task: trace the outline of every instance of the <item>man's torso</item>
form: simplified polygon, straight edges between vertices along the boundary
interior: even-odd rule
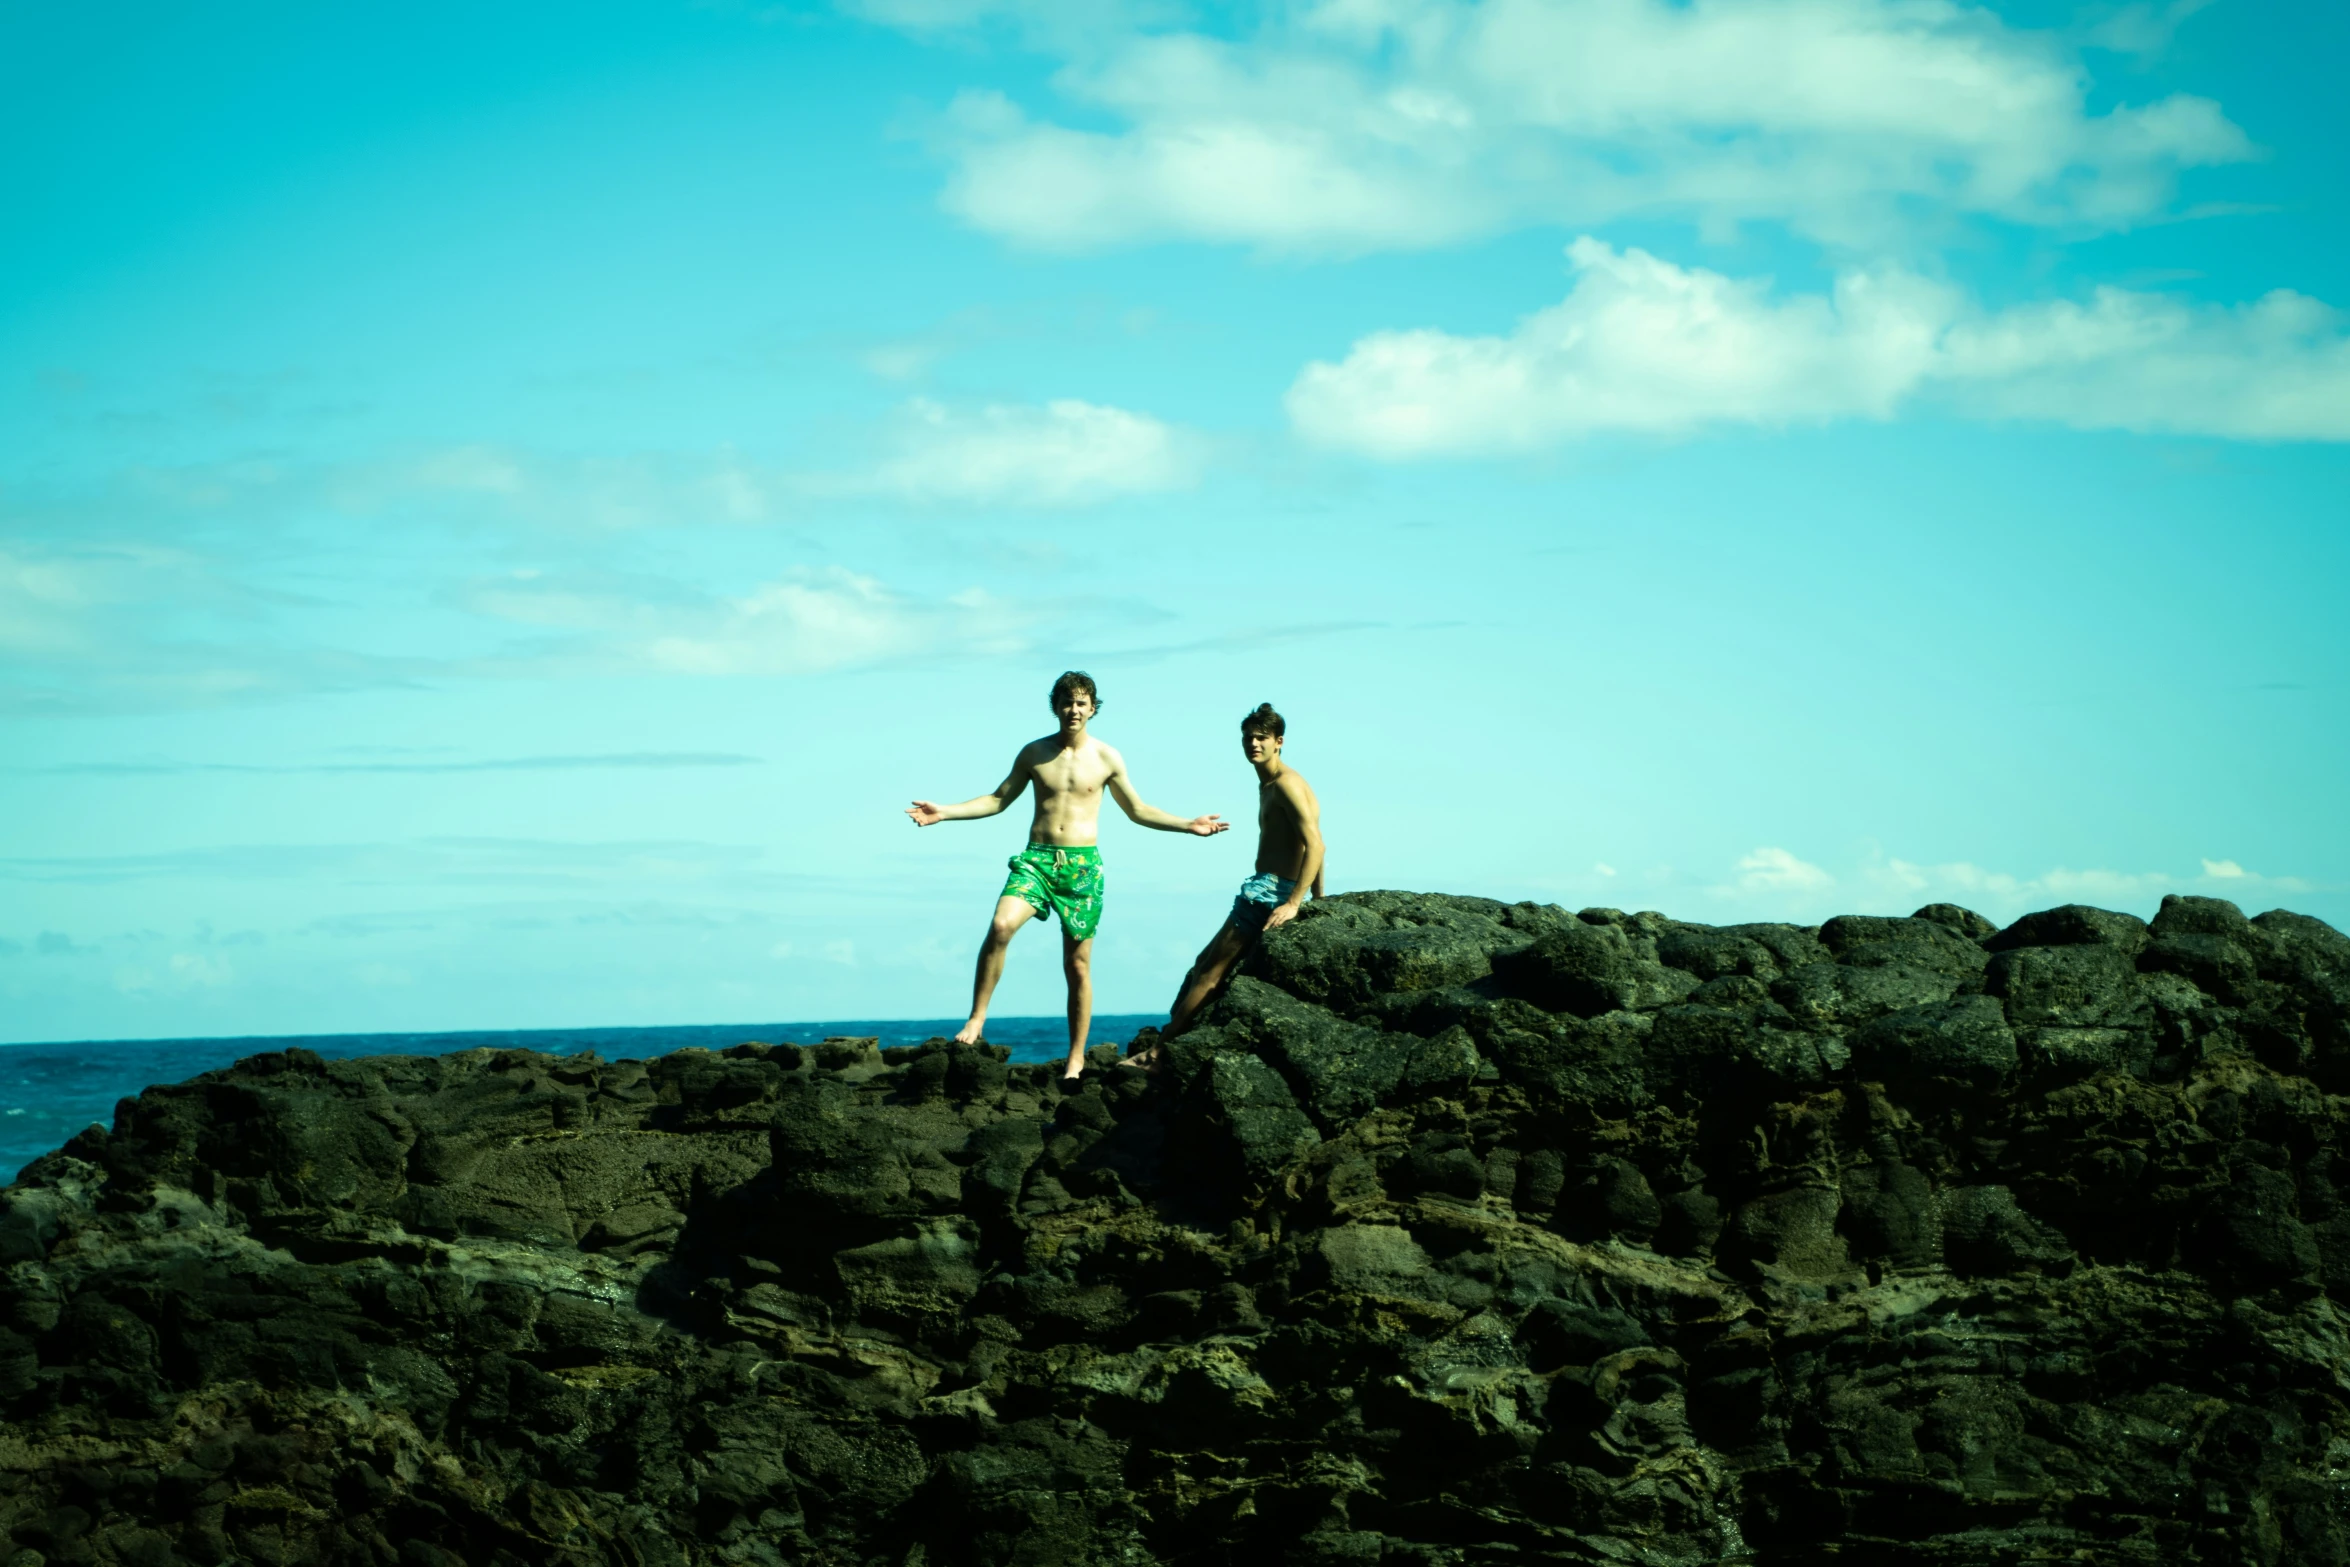
[[[1058,847],[1096,844],[1103,788],[1113,772],[1110,749],[1088,735],[1074,748],[1064,749],[1058,734],[1032,743],[1026,752],[1034,795],[1034,815],[1029,841]]]
[[[1255,870],[1290,880],[1296,879],[1305,861],[1305,841],[1299,812],[1275,780],[1260,783],[1259,842]],[[1303,778],[1292,769],[1283,770],[1309,801],[1315,797]]]

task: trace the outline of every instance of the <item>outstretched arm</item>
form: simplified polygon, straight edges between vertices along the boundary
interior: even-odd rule
[[[1010,772],[994,791],[960,803],[942,806],[926,800],[914,800],[906,813],[919,828],[947,821],[981,819],[1000,813],[1009,807],[1026,788],[1031,778],[1027,754],[1024,749],[1016,758]]]
[[[1112,770],[1107,785],[1115,801],[1129,818],[1139,825],[1152,829],[1208,836],[1227,830],[1229,824],[1214,814],[1186,819],[1149,805],[1141,799],[1127,773],[1122,756],[1111,751]]]
[[[1297,916],[1304,897],[1321,897],[1324,843],[1318,824],[1318,802],[1302,778],[1287,772],[1274,786],[1297,820],[1302,853],[1293,888],[1285,901],[1275,907],[1268,916],[1264,928],[1268,930]]]

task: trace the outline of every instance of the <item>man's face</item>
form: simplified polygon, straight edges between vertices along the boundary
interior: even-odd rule
[[[1242,740],[1244,754],[1252,765],[1259,765],[1279,756],[1283,742],[1281,738],[1259,731],[1243,731]]]
[[[1082,691],[1071,691],[1054,704],[1054,710],[1059,718],[1064,732],[1073,733],[1083,727],[1093,714],[1094,706],[1093,699]]]

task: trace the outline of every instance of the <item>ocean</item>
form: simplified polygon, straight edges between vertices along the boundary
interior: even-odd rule
[[[593,1051],[608,1059],[646,1058],[690,1046],[719,1049],[750,1040],[810,1043],[832,1036],[875,1037],[885,1046],[912,1044],[955,1031],[961,1018],[920,1020],[854,1020],[725,1025],[251,1037],[0,1045],[0,1186],[14,1180],[18,1170],[94,1123],[111,1125],[115,1103],[153,1084],[179,1082],[261,1052],[301,1047],[333,1059],[385,1054],[437,1055],[478,1048],[521,1048],[559,1054]],[[1066,1051],[1066,1021],[1056,1016],[990,1019],[988,1041],[1010,1047],[1014,1061],[1055,1061]],[[1090,1035],[1093,1044],[1124,1042],[1142,1027],[1163,1022],[1163,1014],[1096,1016]]]

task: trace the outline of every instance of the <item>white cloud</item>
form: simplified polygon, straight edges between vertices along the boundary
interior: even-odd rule
[[[836,570],[798,575],[765,585],[732,602],[713,625],[659,635],[641,645],[649,663],[668,672],[699,675],[790,674],[879,661],[914,653],[930,645],[941,616],[921,612],[885,590],[876,580]]]
[[[169,968],[177,979],[187,985],[214,988],[228,984],[234,979],[234,969],[223,960],[200,954],[177,953],[169,958]]]
[[[730,591],[711,591],[664,578],[585,569],[520,569],[468,582],[406,584],[487,621],[423,654],[384,654],[337,646],[348,631],[304,583],[283,590],[270,579],[279,563],[248,544],[244,561],[229,561],[135,544],[58,547],[0,535],[0,713],[171,710],[457,679],[656,673],[684,675],[792,675],[893,662],[950,647],[981,655],[1019,650],[1037,627],[1061,620],[1061,606],[1026,601],[1017,611],[976,587],[945,595],[907,595],[847,569],[795,570]]]
[[[926,398],[916,398],[903,409],[892,434],[893,452],[868,472],[831,483],[847,491],[884,493],[923,503],[1065,507],[1179,487],[1190,482],[1196,471],[1193,443],[1184,433],[1157,419],[1119,408],[1065,398],[1038,406],[995,404],[959,410]]]
[[[2104,12],[2081,31],[2082,41],[2091,46],[2138,57],[2144,61],[2167,51],[2178,29],[2189,19],[2209,6],[2213,0],[2172,0],[2159,4],[2143,0],[2134,0]]]
[[[918,504],[1076,506],[1185,486],[1197,476],[1203,444],[1194,434],[1143,413],[1076,399],[960,407],[916,397],[868,428],[870,459],[845,472],[823,472],[752,458],[732,448],[583,458],[519,448],[475,444],[322,463],[217,463],[126,471],[77,492],[11,491],[0,525],[0,650],[101,655],[120,646],[108,614],[136,607],[152,642],[152,607],[167,601],[180,621],[198,609],[239,623],[225,640],[242,640],[244,623],[286,608],[294,598],[258,585],[281,552],[253,545],[273,532],[286,544],[302,542],[324,515],[389,520],[404,530],[451,524],[562,540],[648,528],[720,527],[806,520],[826,501],[879,496]],[[188,545],[196,540],[246,561],[236,573]],[[40,535],[73,543],[40,545]]]
[[[1508,336],[1461,336],[1431,329],[1377,332],[1358,341],[1342,361],[1308,364],[1287,395],[1292,423],[1309,441],[1390,458],[1528,451],[1598,431],[1673,432],[1722,423],[1770,425],[1891,416],[1910,400],[1933,396],[1980,417],[2048,420],[2083,427],[2273,439],[2350,440],[2350,339],[2338,311],[2282,290],[2247,306],[2200,306],[2161,295],[2100,288],[2087,305],[2059,301],[1985,313],[1951,289],[1896,268],[1846,272],[1828,294],[1774,295],[1767,279],[1736,279],[1583,238],[1568,247],[1575,278],[1563,302],[1524,318]]]
[[[251,612],[259,596],[223,573],[215,563],[187,550],[136,542],[101,542],[46,545],[36,541],[0,538],[0,646],[26,655],[110,657],[120,640],[121,620],[134,615],[152,618],[155,603],[172,603],[182,616],[210,613],[232,618]]]
[[[2149,910],[2168,892],[2193,892],[2237,898],[2264,893],[2297,893],[2312,890],[2308,882],[2298,877],[2267,877],[2248,871],[2234,861],[2202,860],[2200,875],[2056,867],[2032,877],[1993,871],[1963,861],[1925,866],[1895,858],[1867,863],[1858,878],[1885,893],[1921,903],[1936,901],[1981,902],[1987,912],[2004,919],[2027,910],[2074,902]]]
[[[219,989],[233,984],[236,977],[234,969],[224,961],[200,954],[174,953],[168,957],[161,972],[136,965],[117,966],[112,975],[113,989],[127,995],[143,995],[161,992],[185,992],[204,989]]]
[[[405,478],[417,488],[511,495],[523,491],[528,485],[522,465],[515,454],[490,447],[466,446],[429,454],[409,467]]]
[[[1834,884],[1834,878],[1818,866],[1805,862],[1783,848],[1761,846],[1737,862],[1741,874],[1736,885],[1738,890],[1746,892],[1807,892],[1821,890]]]
[[[845,13],[908,33],[959,33],[1002,20],[1035,39],[1068,38],[1165,19],[1172,6],[1124,0],[840,0]]]
[[[603,671],[623,669],[692,676],[780,676],[897,661],[949,644],[967,652],[1008,651],[1020,645],[1022,617],[984,593],[968,591],[932,602],[895,593],[876,580],[837,568],[793,571],[738,596],[708,597],[666,583],[524,572],[476,585],[469,601],[483,613],[531,626],[575,634],[571,644],[533,654],[526,665]]]
[[[1737,861],[1736,876],[1705,889],[1711,897],[1741,908],[1751,917],[1816,919],[1832,912],[1906,913],[1929,903],[1948,902],[1971,907],[2002,923],[2029,911],[2076,902],[2151,915],[2164,895],[2176,892],[2223,897],[2260,908],[2277,899],[2313,891],[2312,884],[2300,878],[2261,876],[2231,861],[2202,861],[2199,875],[2058,866],[2031,876],[1996,870],[1968,862],[1918,863],[1873,852],[1834,874],[1779,847],[1761,847]],[[1662,873],[1649,877],[1652,890],[1664,890]]]
[[[0,646],[20,651],[51,650],[75,647],[82,642],[83,611],[102,594],[94,564],[57,557],[38,557],[22,551],[0,550]]]
[[[1104,131],[1040,121],[997,92],[964,93],[936,131],[952,170],[944,201],[976,226],[1027,243],[1068,249],[1181,237],[1317,252],[1440,245],[1526,223],[1596,224],[1631,214],[1683,213],[1715,227],[1766,218],[1839,243],[1881,239],[1918,207],[2039,224],[2125,225],[2164,208],[2180,168],[2248,158],[2252,147],[2212,102],[2180,95],[2093,114],[2081,61],[2053,37],[2008,28],[1991,10],[1940,0],[1340,0],[1270,10],[1262,24],[1237,39],[1139,26],[1110,9],[1086,26],[1067,7],[863,0],[856,10],[919,34],[1006,18],[1062,64],[1054,85]]]
[[[339,510],[368,514],[425,501],[446,505],[489,504],[499,515],[550,528],[608,531],[686,524],[758,522],[774,514],[788,497],[788,480],[724,447],[709,453],[654,453],[580,459],[477,444],[431,452],[419,456],[350,464],[319,474],[316,483]]]
[[[1712,422],[1801,422],[1856,415],[1887,417],[1934,362],[1938,323],[1951,312],[1945,291],[1903,273],[1853,274],[1840,281],[1834,295],[1772,300],[1765,280],[1740,281],[1583,238],[1568,249],[1577,277],[1566,301],[1524,319],[1508,337],[1464,337],[1433,330],[1376,333],[1359,341],[1342,362],[1309,364],[1288,393],[1290,417],[1308,440],[1393,457],[1528,450],[1594,430],[1677,431]]]
[[[945,31],[978,25],[1002,7],[985,0],[842,0],[841,9],[871,21],[913,32]]]
[[[2051,421],[2085,429],[2105,428],[2261,439],[2338,441],[2350,439],[2350,327],[2338,311],[2304,295],[2278,289],[2245,306],[2198,305],[2161,295],[2100,287],[2086,306],[2067,301],[2028,306],[1957,323],[1944,339],[1940,374],[1958,405],[1977,414]]]
[[[288,597],[248,579],[253,575],[196,552],[131,541],[53,543],[0,537],[0,654],[0,711],[89,712],[110,709],[195,706],[302,691],[339,690],[411,677],[421,660],[378,657],[325,649],[299,654],[255,635],[253,628],[284,608]]]
[[[867,349],[859,356],[868,372],[884,380],[903,381],[917,379],[944,355],[945,349],[937,343],[911,339],[877,344]]]
[[[164,519],[176,534],[192,516],[243,527],[313,522],[321,512],[366,517],[396,514],[404,521],[448,517],[471,523],[484,517],[567,531],[615,531],[652,526],[758,521],[774,513],[790,497],[789,475],[754,463],[728,446],[700,452],[650,452],[581,458],[522,448],[477,443],[327,462],[295,463],[226,462],[134,470],[116,478],[106,493],[50,503],[62,523],[93,512],[119,527],[127,520]]]
[[[751,461],[735,451],[576,459],[487,447],[465,447],[337,469],[321,480],[338,509],[369,514],[418,500],[445,505],[491,505],[503,515],[544,526],[612,531],[639,527],[760,522],[789,514],[812,499],[879,494],[922,504],[1076,506],[1184,486],[1196,476],[1198,444],[1190,434],[1147,414],[1076,399],[959,407],[916,396],[878,427],[882,455],[861,470],[847,473],[805,472]],[[884,378],[911,379],[944,349],[937,343],[907,342],[869,350],[866,365]]]

